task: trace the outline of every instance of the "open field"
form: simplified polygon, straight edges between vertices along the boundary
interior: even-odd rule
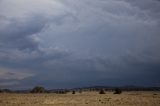
[[[0,106],[160,106],[160,92],[142,92],[138,91],[140,92],[123,92],[123,93],[119,95],[113,94],[113,92],[106,92],[106,94],[98,94],[98,92],[83,92],[81,93],[83,94],[77,93],[74,95],[69,93],[67,94],[4,94],[0,94]]]

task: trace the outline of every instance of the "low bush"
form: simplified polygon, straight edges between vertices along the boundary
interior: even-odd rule
[[[105,94],[105,92],[102,88],[99,92],[99,94]]]
[[[37,86],[35,87],[29,92],[34,93],[47,93],[47,92],[44,87]]]
[[[72,90],[72,94],[75,94],[77,92],[73,91]]]
[[[122,90],[118,88],[116,88],[114,92],[114,94],[121,94],[122,92]]]

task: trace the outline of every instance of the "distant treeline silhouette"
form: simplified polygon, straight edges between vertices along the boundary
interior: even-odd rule
[[[14,92],[8,89],[0,89],[0,93],[11,93]]]
[[[114,92],[114,94],[119,94],[123,92],[121,91],[160,91],[160,87],[142,87],[132,86],[116,87],[99,86],[87,87],[76,88],[70,89],[54,89],[48,90],[41,86],[35,86],[33,89],[29,90],[13,90],[15,91],[8,89],[0,89],[0,93],[52,93],[61,94],[65,94],[69,92],[73,93],[71,94],[81,93],[85,91],[95,91],[100,93],[98,94],[105,94],[105,92],[110,91]]]

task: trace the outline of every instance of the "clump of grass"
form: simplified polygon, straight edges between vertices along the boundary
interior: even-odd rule
[[[157,94],[152,94],[155,95],[159,95]]]

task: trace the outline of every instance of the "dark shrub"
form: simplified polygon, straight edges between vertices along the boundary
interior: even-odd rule
[[[73,91],[72,90],[72,94],[75,94],[77,92]]]
[[[99,92],[99,94],[105,94],[105,92],[102,88]]]
[[[2,90],[0,88],[0,93],[2,93]]]
[[[35,87],[31,90],[31,93],[46,93],[46,91],[44,87],[37,86]]]
[[[121,94],[122,92],[122,90],[118,88],[116,88],[114,94]]]

